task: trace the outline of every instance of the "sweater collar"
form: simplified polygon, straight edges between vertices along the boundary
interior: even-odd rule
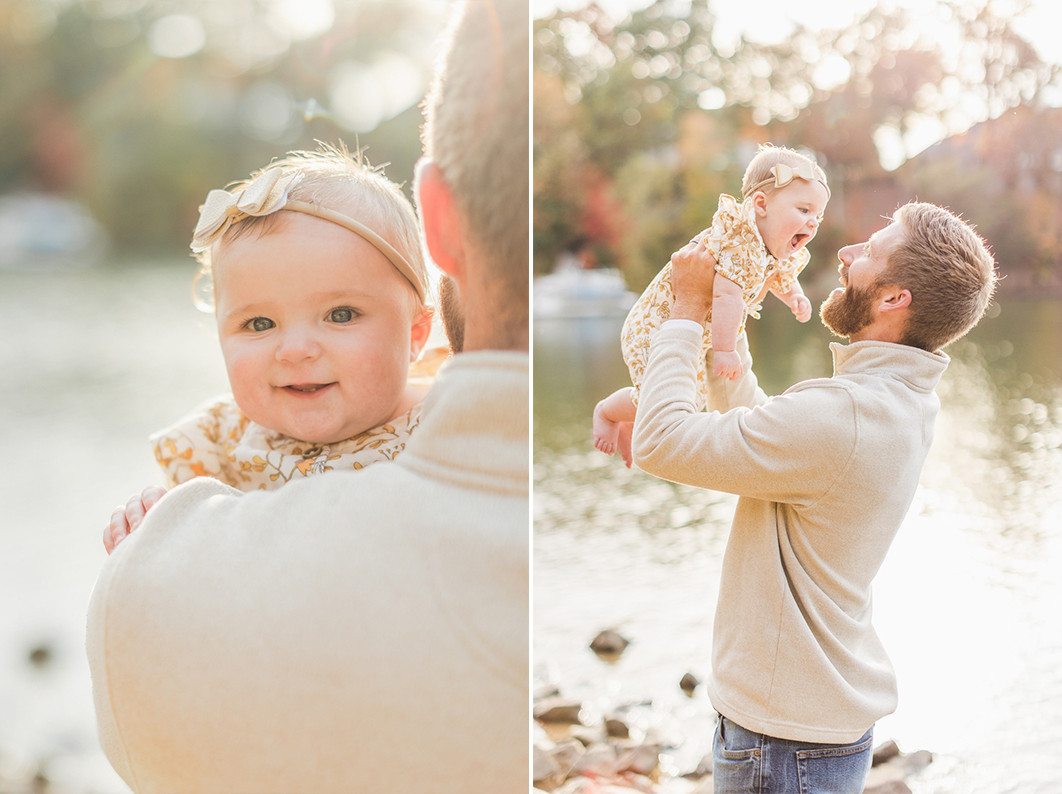
[[[407,443],[405,452],[396,462],[427,476],[465,487],[524,496],[529,490],[529,358],[527,354],[502,351],[474,351],[457,354],[440,368],[435,384],[424,399],[420,425]]]
[[[951,360],[943,351],[929,352],[912,346],[880,341],[863,341],[849,344],[830,343],[834,361],[834,377],[860,374],[899,378],[916,390],[930,392],[934,390]]]

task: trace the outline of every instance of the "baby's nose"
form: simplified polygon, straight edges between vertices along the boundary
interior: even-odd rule
[[[276,350],[276,358],[281,361],[293,362],[313,358],[320,354],[320,345],[311,333],[293,329],[282,335]]]

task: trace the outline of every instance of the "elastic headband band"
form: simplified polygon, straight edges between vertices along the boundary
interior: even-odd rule
[[[302,201],[287,201],[288,192],[303,178],[300,172],[285,174],[279,169],[268,169],[238,191],[213,190],[208,193],[206,201],[200,208],[200,217],[193,235],[192,250],[198,252],[205,250],[222,237],[231,225],[248,217],[261,217],[282,210],[291,210],[314,216],[339,225],[360,236],[374,246],[411,284],[422,303],[426,300],[426,289],[420,276],[406,258],[377,233],[352,218],[330,209]]]
[[[348,216],[324,207],[300,201],[289,201],[280,209],[297,211],[327,220],[343,227],[357,234],[377,248],[410,283],[413,287],[421,301],[425,302],[425,290],[413,268],[403,256],[383,238],[371,229]]]

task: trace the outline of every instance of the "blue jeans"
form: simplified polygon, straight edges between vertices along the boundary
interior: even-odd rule
[[[713,755],[714,794],[861,794],[872,759],[873,726],[857,741],[848,745],[819,744],[779,739],[752,732],[720,715],[715,735]]]

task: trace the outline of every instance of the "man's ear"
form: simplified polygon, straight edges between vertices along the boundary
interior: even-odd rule
[[[465,251],[460,220],[451,190],[438,166],[427,158],[423,158],[417,163],[415,187],[427,248],[432,261],[443,271],[460,283],[464,280]]]
[[[886,312],[901,309],[909,306],[912,300],[912,296],[909,290],[896,287],[887,287],[881,294],[879,298],[878,308],[880,312]]]

